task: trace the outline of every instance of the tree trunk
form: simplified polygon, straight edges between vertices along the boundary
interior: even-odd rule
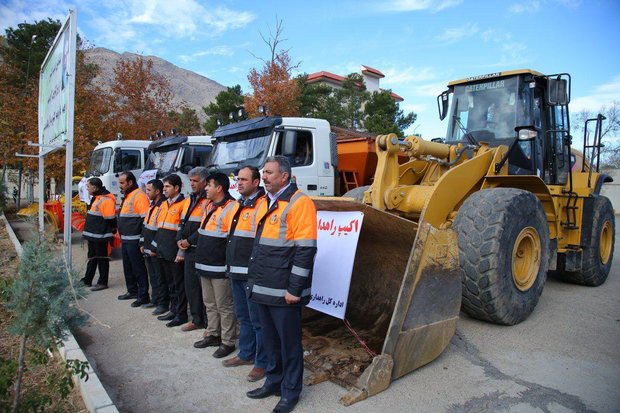
[[[21,387],[23,374],[25,370],[25,357],[26,349],[27,335],[24,334],[21,339],[19,356],[18,361],[18,365],[17,376],[14,387],[14,395],[13,404],[11,409],[11,413],[17,413],[18,411],[20,399]]]

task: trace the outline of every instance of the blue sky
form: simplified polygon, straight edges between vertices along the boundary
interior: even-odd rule
[[[593,111],[620,98],[620,0],[516,0],[500,1],[446,0],[330,1],[297,2],[293,1],[164,0],[0,0],[0,31],[24,21],[31,23],[48,17],[64,19],[69,8],[77,8],[79,33],[96,46],[104,47],[120,52],[126,51],[159,56],[183,68],[194,71],[227,86],[241,84],[244,92],[249,92],[247,77],[249,69],[261,64],[253,55],[268,57],[268,50],[258,33],[268,34],[275,26],[276,17],[283,20],[285,42],[282,47],[289,49],[293,62],[301,61],[300,72],[310,73],[323,70],[342,75],[360,70],[362,64],[378,69],[387,76],[381,80],[381,88],[390,88],[405,99],[401,108],[418,113],[418,120],[409,130],[430,138],[444,135],[446,126],[437,119],[436,98],[450,80],[504,70],[530,68],[548,74],[568,71],[572,76],[572,113],[588,108]]]

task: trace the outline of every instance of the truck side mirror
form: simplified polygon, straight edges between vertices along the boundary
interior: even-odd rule
[[[562,78],[562,75],[559,75],[555,78],[548,77],[547,100],[548,105],[553,106],[563,106],[568,104],[570,100],[570,86],[569,79]]]
[[[438,108],[439,112],[439,116],[440,120],[444,120],[446,116],[448,111],[449,101],[449,90],[446,90],[437,97]]]
[[[297,142],[297,131],[287,130],[283,136],[282,149],[282,156],[294,156],[296,152]]]

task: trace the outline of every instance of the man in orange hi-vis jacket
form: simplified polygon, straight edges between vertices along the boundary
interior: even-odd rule
[[[296,187],[296,183],[290,183],[291,171],[289,160],[284,156],[267,157],[262,176],[268,200],[260,205],[257,215],[261,217],[258,223],[253,249],[248,268],[249,276],[247,287],[249,298],[257,304],[263,333],[263,339],[268,358],[265,381],[263,386],[246,393],[249,398],[263,398],[275,395],[282,397],[272,412],[291,412],[297,404],[302,389],[303,367],[303,350],[301,340],[301,308],[310,302],[313,264],[317,249],[317,228],[316,211],[313,201]]]
[[[115,210],[116,201],[114,195],[109,192],[103,185],[101,179],[95,177],[89,179],[86,184],[87,189],[92,198],[88,208],[85,225],[82,235],[88,242],[88,261],[85,275],[82,281],[85,285],[90,286],[94,277],[97,267],[99,268],[99,278],[97,284],[90,290],[97,291],[108,288],[109,260],[108,246],[117,227],[117,222]]]
[[[137,299],[130,306],[139,307],[150,302],[147,270],[139,246],[144,218],[148,212],[150,206],[150,202],[147,195],[138,188],[136,179],[132,172],[124,171],[119,176],[119,187],[124,195],[118,220],[118,230],[120,234],[122,243],[121,247],[124,273],[128,293],[118,296],[119,300]]]

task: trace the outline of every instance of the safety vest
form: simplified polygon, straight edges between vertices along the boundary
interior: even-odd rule
[[[122,242],[133,242],[138,243],[141,237],[143,221],[148,211],[150,204],[148,197],[144,192],[139,189],[135,189],[126,195],[122,202],[118,223],[118,228]]]
[[[170,204],[167,200],[161,203],[157,219],[157,232],[153,241],[152,245],[157,248],[157,256],[173,262],[177,255],[178,249],[176,241],[176,236],[180,221],[184,199],[181,193],[174,203]]]
[[[198,231],[198,239],[195,253],[194,253],[196,273],[201,276],[212,278],[225,278],[226,272],[226,249],[228,229],[226,225],[226,216],[232,209],[235,205],[235,199],[228,194],[223,200],[217,203],[211,203]]]
[[[144,220],[142,232],[142,236],[140,240],[140,245],[144,247],[144,253],[147,254],[156,253],[156,248],[152,244],[158,228],[157,225],[157,219],[160,209],[161,204],[165,202],[165,198],[161,198],[158,202],[152,202],[150,206],[149,210]]]
[[[316,209],[312,200],[297,188],[296,184],[291,184],[269,208],[267,199],[258,206],[257,214],[261,217],[258,223],[252,253],[248,267],[249,272],[248,287],[249,298],[256,303],[279,306],[287,306],[284,297],[287,292],[302,299],[298,305],[307,305],[310,300],[313,264],[317,249],[317,230]]]
[[[193,251],[196,244],[191,244],[190,237],[194,234],[196,234],[201,224],[201,222],[207,210],[207,206],[211,203],[205,197],[205,193],[197,195],[192,194],[189,198],[185,199],[182,212],[179,230],[177,236],[177,240],[185,239],[190,241],[191,246],[189,251]],[[197,236],[194,241],[195,243],[197,240]]]
[[[227,276],[232,279],[243,280],[247,281],[248,277],[248,263],[251,256],[256,230],[257,224],[261,217],[258,214],[260,204],[268,201],[262,196],[266,193],[260,187],[258,194],[253,198],[245,201],[241,199],[236,202],[234,207],[228,215],[230,221],[227,225],[229,229],[228,242],[226,253]]]
[[[116,226],[116,217],[115,208],[116,200],[113,194],[106,191],[107,193],[94,196],[87,211],[84,229],[82,234],[85,239],[92,241],[110,241],[113,237],[113,230]]]

